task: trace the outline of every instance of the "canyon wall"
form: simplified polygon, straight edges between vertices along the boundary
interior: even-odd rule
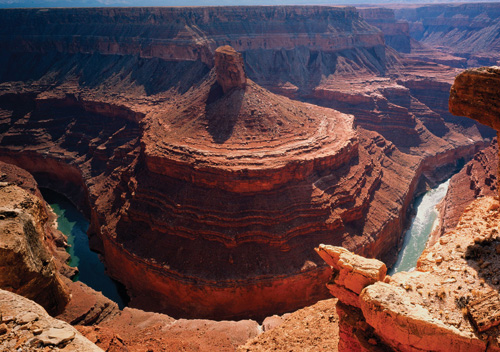
[[[0,176],[2,180],[0,186],[0,196],[2,200],[0,210],[0,231],[1,235],[0,252],[0,287],[33,300],[40,304],[52,314],[60,313],[69,301],[69,293],[58,272],[58,264],[52,255],[47,245],[47,229],[49,229],[49,215],[44,203],[40,200],[37,187],[32,177],[23,170],[0,162]],[[34,193],[29,193],[8,180],[19,183]],[[22,177],[17,177],[20,173]]]
[[[329,270],[311,249],[325,241],[392,262],[412,199],[422,174],[439,179],[432,171],[434,163],[454,166],[457,158],[470,158],[485,142],[478,126],[452,122],[441,116],[443,97],[455,69],[408,63],[384,45],[382,32],[361,20],[354,8],[310,7],[243,7],[239,8],[0,10],[6,24],[2,26],[2,70],[0,89],[0,159],[26,167],[42,184],[66,194],[90,219],[90,245],[103,254],[110,275],[127,285],[132,305],[185,317],[257,317],[292,310],[328,296],[322,284]],[[213,67],[215,47],[229,43],[240,49],[248,81],[240,74],[223,78]],[[293,100],[273,94],[258,84],[304,101]],[[226,58],[219,67],[230,67],[240,59],[229,62]],[[20,24],[14,32],[9,25],[17,18]],[[398,73],[403,66],[408,70],[404,75]]]
[[[385,43],[399,52],[408,53],[411,51],[409,23],[406,21],[396,20],[394,10],[386,8],[357,8],[362,18],[372,25],[380,29],[384,35]]]
[[[455,187],[464,179],[470,182],[470,188],[478,199],[467,205],[453,228],[448,220],[444,234],[428,245],[419,258],[415,271],[395,273],[392,277],[386,275],[386,265],[378,260],[360,257],[341,247],[321,245],[315,250],[332,268],[332,276],[326,285],[332,294],[338,298],[337,310],[339,317],[339,350],[362,351],[384,350],[411,351],[469,351],[500,350],[498,303],[500,299],[499,261],[500,249],[499,224],[500,210],[498,197],[486,196],[483,184],[496,191],[493,181],[498,177],[498,171],[487,181],[476,182],[494,165],[498,165],[498,157],[491,154],[499,149],[492,146],[475,156],[474,160],[467,164],[463,172],[452,179],[448,202],[457,199]],[[449,103],[451,113],[465,114],[497,129],[500,116],[497,111],[498,94],[492,94],[499,87],[490,83],[498,79],[499,68],[493,67],[465,71],[457,77],[453,86]],[[464,187],[465,198],[470,197],[470,192]],[[458,202],[457,208],[463,207],[463,202]]]
[[[4,81],[16,81],[12,75],[20,73],[7,69],[11,64],[26,65],[23,77],[42,75],[44,70],[63,73],[73,70],[74,78],[87,85],[98,84],[95,79],[102,81],[124,73],[114,70],[113,56],[119,56],[121,68],[138,62],[128,79],[137,80],[152,92],[159,88],[165,89],[169,85],[156,77],[149,81],[152,66],[160,65],[191,72],[180,79],[185,82],[189,75],[199,74],[203,63],[211,67],[214,61],[213,51],[220,45],[230,45],[244,54],[248,76],[265,86],[288,83],[305,89],[318,83],[322,76],[341,73],[353,66],[368,72],[385,72],[388,59],[382,33],[361,20],[357,11],[351,7],[295,6],[263,7],[240,7],[173,8],[133,8],[2,10],[0,16],[3,24],[0,30],[3,68],[1,75]],[[93,67],[92,71],[98,71],[101,64],[106,66],[103,76],[84,78],[94,74],[87,69],[90,63]],[[35,67],[29,63],[34,60],[46,63]],[[57,60],[57,65],[49,64],[47,60]],[[167,82],[176,83],[171,76],[166,78]],[[73,65],[68,65],[67,60],[73,61]],[[75,66],[82,72],[75,72]],[[165,74],[158,70],[160,77]]]
[[[494,65],[498,63],[497,53],[499,49],[500,42],[498,37],[499,27],[500,5],[496,3],[468,3],[464,4],[444,4],[401,7],[395,8],[396,18],[410,22],[410,31],[412,38],[429,47],[443,51],[455,57],[464,59],[461,63],[461,67],[475,67],[483,65]],[[460,63],[455,59],[455,63]]]
[[[443,234],[448,230],[453,229],[458,223],[460,216],[468,205],[476,198],[487,196],[495,196],[498,192],[497,166],[499,161],[498,158],[498,144],[495,139],[492,144],[483,150],[478,152],[470,162],[466,164],[462,170],[451,178],[448,192],[439,207],[440,215],[440,225],[439,234]]]

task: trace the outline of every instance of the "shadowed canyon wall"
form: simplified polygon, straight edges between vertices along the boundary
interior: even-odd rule
[[[406,61],[385,45],[382,32],[361,20],[355,8],[286,7],[8,10],[0,11],[0,36],[2,71],[0,75],[0,159],[25,167],[42,183],[71,197],[91,219],[91,245],[103,254],[109,273],[127,286],[133,305],[181,316],[221,318],[259,316],[288,311],[328,296],[322,284],[329,270],[311,250],[321,242],[336,244],[365,255],[392,261],[409,208],[422,174],[431,182],[441,179],[459,158],[470,158],[484,143],[484,133],[471,123],[449,122],[442,106],[456,69]],[[217,75],[215,48],[226,43],[241,51],[248,81]],[[306,102],[301,102],[271,93],[263,87]],[[237,61],[225,59],[220,66],[228,68]],[[440,174],[435,172],[436,164],[445,168]]]

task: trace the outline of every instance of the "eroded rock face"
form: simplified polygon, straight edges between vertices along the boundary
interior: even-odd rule
[[[432,246],[424,251],[417,264],[416,272],[402,272],[368,284],[359,294],[347,289],[337,278],[344,277],[356,269],[363,272],[362,276],[369,277],[372,270],[363,270],[363,268],[381,267],[381,263],[373,259],[363,259],[373,264],[355,266],[354,270],[345,265],[327,286],[340,299],[337,308],[340,319],[339,330],[346,335],[346,341],[339,341],[339,347],[363,351],[373,350],[366,342],[371,339],[373,343],[379,347],[386,346],[398,351],[447,351],[451,350],[464,351],[470,350],[479,351],[484,350],[487,344],[491,350],[500,350],[496,311],[490,309],[490,314],[483,309],[489,305],[479,302],[480,298],[489,295],[498,296],[498,261],[496,255],[499,209],[497,200],[487,197],[475,201],[466,209],[457,228],[448,232]],[[323,246],[318,251],[338,268],[341,256],[356,257],[342,248]],[[367,322],[363,334],[356,328]],[[486,330],[475,330],[478,325],[490,327]]]
[[[471,161],[464,166],[462,170],[451,178],[447,194],[439,206],[440,216],[440,228],[437,235],[445,234],[445,232],[454,228],[458,223],[463,212],[470,203],[477,198],[485,196],[495,196],[498,192],[497,166],[499,161],[498,158],[498,143],[494,139],[488,147],[478,152]]]
[[[27,192],[15,185],[3,182],[0,188],[0,269],[0,287],[26,297],[35,301],[47,309],[50,313],[55,314],[61,312],[69,301],[69,292],[59,276],[55,260],[45,244],[45,228],[48,218],[45,207],[41,200],[36,196]]]
[[[461,64],[461,67],[476,67],[480,65],[494,65],[498,64],[497,50],[499,39],[496,34],[499,27],[498,20],[500,16],[500,7],[498,3],[473,3],[475,4],[427,5],[407,7],[399,7],[395,9],[396,18],[408,21],[410,25],[410,32],[412,37],[428,47],[436,48],[449,54],[450,59]]]
[[[244,62],[241,54],[236,51],[230,46],[221,46],[215,50],[215,69],[217,81],[222,87],[225,94],[231,89],[236,88],[245,88],[247,78],[244,69]]]
[[[455,82],[451,90],[449,104],[450,112],[458,116],[467,116],[498,131],[500,130],[500,108],[498,104],[498,89],[500,82],[500,67],[494,66],[467,70],[456,77]]]
[[[360,15],[364,19],[370,24],[380,29],[384,33],[385,43],[400,52],[404,53],[408,53],[411,51],[409,23],[406,21],[396,20],[394,10],[386,8],[358,8]]]

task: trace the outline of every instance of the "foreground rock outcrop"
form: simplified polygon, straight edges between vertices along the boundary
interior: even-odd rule
[[[5,351],[16,351],[21,350],[38,351],[59,350],[81,352],[98,352],[102,350],[79,333],[75,328],[64,322],[53,318],[39,305],[28,299],[10,292],[0,289],[0,350]]]
[[[45,205],[35,194],[29,193],[16,185],[3,181],[0,185],[0,199],[2,200],[0,208],[0,287],[33,300],[40,304],[52,314],[60,313],[69,301],[69,293],[58,272],[58,267],[46,244],[46,227],[49,219]],[[5,164],[1,163],[0,171]]]
[[[339,299],[337,306],[340,333],[339,350],[360,351],[370,351],[391,348],[397,351],[483,351],[487,348],[492,351],[500,350],[499,333],[494,312],[482,307],[475,308],[486,294],[498,296],[498,275],[496,245],[496,237],[488,237],[491,232],[498,231],[498,201],[492,198],[484,198],[477,201],[468,208],[456,229],[448,232],[433,246],[424,251],[414,272],[401,272],[390,277],[385,275],[385,266],[382,262],[357,256],[340,247],[320,246],[317,250],[321,257],[331,265],[334,271],[332,279],[327,285],[332,293]],[[482,329],[479,324],[486,324],[489,329]],[[476,232],[488,236],[477,238]]]
[[[455,82],[451,90],[449,104],[450,112],[458,116],[467,116],[500,132],[500,108],[498,105],[498,88],[500,81],[500,67],[494,66],[492,67],[484,67],[476,69],[467,70],[456,77]]]

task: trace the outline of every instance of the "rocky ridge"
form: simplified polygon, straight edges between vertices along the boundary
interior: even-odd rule
[[[451,178],[447,194],[439,206],[440,216],[440,224],[436,234],[438,236],[449,230],[454,228],[458,223],[460,217],[465,209],[474,199],[486,196],[494,196],[498,194],[497,177],[498,153],[498,144],[496,140],[493,140],[490,146],[478,152],[470,162],[466,164],[462,170]]]
[[[385,43],[399,52],[404,53],[409,53],[411,50],[411,39],[408,21],[396,20],[394,10],[387,8],[372,8],[374,7],[363,8],[357,7],[361,17],[370,24],[380,29],[384,35]]]

